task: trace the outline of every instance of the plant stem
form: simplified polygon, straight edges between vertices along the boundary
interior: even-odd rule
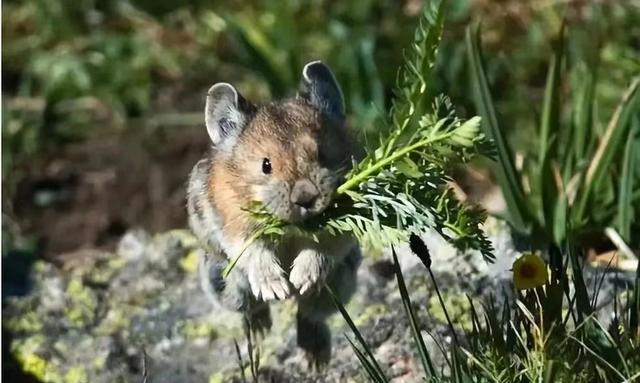
[[[366,169],[350,178],[337,188],[337,194],[343,194],[361,183],[367,178],[381,169],[413,151],[418,148],[450,137],[453,133],[449,132],[432,138],[425,139],[413,144],[398,150],[390,156],[383,159]]]
[[[238,255],[224,268],[223,273],[223,278],[227,278],[229,274],[235,266],[241,257],[248,248],[251,245],[263,235],[265,231],[264,229],[259,229],[245,242]]]

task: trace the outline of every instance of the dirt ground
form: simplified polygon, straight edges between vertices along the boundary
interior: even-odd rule
[[[46,258],[59,260],[72,255],[76,249],[91,247],[111,247],[117,238],[129,228],[141,226],[153,232],[186,226],[185,197],[185,185],[190,169],[207,150],[208,142],[205,130],[200,126],[182,127],[174,126],[152,131],[131,129],[118,133],[98,133],[81,143],[68,145],[58,152],[45,155],[31,160],[21,168],[24,177],[18,184],[14,199],[12,216],[16,219],[22,232],[35,237],[41,245],[42,255]]]

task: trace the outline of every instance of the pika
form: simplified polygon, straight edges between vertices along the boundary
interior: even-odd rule
[[[214,304],[242,312],[251,330],[263,333],[272,325],[268,301],[293,297],[297,300],[297,341],[312,365],[318,367],[329,362],[331,350],[331,335],[325,319],[335,311],[333,301],[324,286],[328,285],[340,301],[346,303],[356,289],[356,275],[361,259],[360,247],[351,236],[334,237],[326,233],[319,233],[316,241],[287,232],[278,242],[262,239],[249,243],[256,226],[247,208],[256,201],[271,213],[287,222],[299,223],[324,211],[330,204],[336,189],[352,165],[353,145],[346,128],[344,98],[332,71],[319,60],[304,66],[298,91],[295,98],[259,105],[249,102],[229,83],[217,83],[208,90],[205,108],[205,126],[213,146],[210,154],[195,165],[190,175],[187,193],[187,204],[189,224],[206,254],[201,266],[202,285]],[[221,270],[247,246],[229,275],[223,279]]]

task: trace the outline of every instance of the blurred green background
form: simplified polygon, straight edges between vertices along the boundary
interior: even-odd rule
[[[206,89],[218,80],[234,83],[247,98],[258,101],[294,95],[301,67],[309,60],[321,59],[332,67],[345,93],[351,126],[359,132],[374,131],[389,106],[397,69],[415,28],[423,4],[422,0],[342,1],[226,1],[222,2],[150,0],[134,1],[112,0],[4,0],[2,20],[3,41],[2,112],[3,256],[14,251],[61,259],[79,247],[107,246],[126,229],[141,225],[153,231],[185,226],[184,185],[190,167],[208,147],[201,114]],[[547,69],[564,18],[568,24],[566,57],[560,90],[561,118],[568,120],[572,112],[568,95],[591,73],[597,73],[598,86],[594,90],[593,130],[600,135],[632,76],[640,73],[640,9],[634,1],[542,0],[451,0],[448,6],[447,23],[431,92],[449,94],[463,116],[476,114],[472,98],[464,37],[467,25],[480,25],[488,78],[503,128],[517,151],[526,155],[535,143]]]

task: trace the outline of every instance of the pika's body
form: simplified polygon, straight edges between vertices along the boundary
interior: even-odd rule
[[[344,122],[344,103],[340,89],[330,69],[320,62],[311,62],[304,67],[300,88],[296,98],[260,106],[249,103],[230,84],[218,83],[209,90],[205,110],[206,127],[213,146],[210,156],[199,161],[192,170],[189,182],[187,203],[190,227],[205,249],[206,259],[202,266],[203,286],[215,302],[244,313],[251,329],[261,331],[271,326],[268,301],[295,296],[298,301],[297,326],[298,343],[316,365],[328,362],[330,351],[330,333],[324,319],[335,310],[332,301],[323,287],[326,283],[343,302],[347,301],[355,289],[356,272],[361,258],[359,247],[351,237],[335,237],[321,232],[316,241],[288,233],[277,242],[261,239],[251,242],[250,238],[255,229],[251,214],[246,210],[253,202],[259,202],[270,212],[288,222],[296,223],[321,212],[328,207],[335,191],[352,162],[352,150]],[[242,251],[238,263],[227,278],[222,279],[221,270]]]

